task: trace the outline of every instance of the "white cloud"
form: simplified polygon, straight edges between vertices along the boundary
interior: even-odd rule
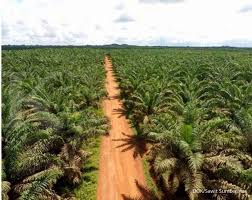
[[[241,8],[240,11],[240,12],[244,13],[248,12],[252,12],[252,4],[248,5],[246,5]]]
[[[119,23],[124,23],[131,22],[135,21],[132,17],[126,14],[124,14],[120,15],[115,21],[114,19],[114,22]]]
[[[123,10],[125,7],[123,3],[121,1],[119,4],[115,6],[115,9],[119,10]]]
[[[142,45],[183,45],[206,46],[221,45],[252,46],[252,28],[251,26],[252,16],[250,0],[244,0],[240,1],[234,0],[148,0],[137,0],[125,1],[111,0],[107,1],[91,0],[14,0],[3,0],[2,7],[2,44],[59,44],[64,45],[71,44],[75,45],[96,44],[123,43]]]

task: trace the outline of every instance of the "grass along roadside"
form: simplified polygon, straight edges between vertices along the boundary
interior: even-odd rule
[[[85,147],[85,149],[89,151],[87,152],[92,152],[87,162],[85,163],[83,171],[84,171],[81,184],[74,190],[75,196],[76,194],[76,199],[81,200],[95,200],[96,198],[97,183],[98,179],[99,161],[99,153],[101,140],[101,136],[98,137],[90,139]]]
[[[150,167],[148,162],[147,159],[146,155],[144,156],[143,156],[142,160],[144,173],[146,182],[146,185],[148,189],[155,192],[156,195],[157,193],[158,195],[159,191],[154,181],[151,176],[149,169],[149,167]]]

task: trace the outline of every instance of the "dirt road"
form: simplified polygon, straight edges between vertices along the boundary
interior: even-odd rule
[[[133,148],[127,148],[127,144],[125,144],[125,141],[129,140],[132,134],[129,122],[121,112],[122,108],[122,103],[118,97],[120,93],[117,83],[113,75],[113,70],[112,65],[108,57],[105,57],[106,81],[106,88],[108,92],[108,97],[103,103],[103,109],[106,115],[109,119],[111,124],[111,128],[109,131],[109,136],[103,136],[100,152],[99,174],[98,183],[97,196],[97,200],[120,200],[124,199],[124,195],[134,197],[140,194],[139,193],[135,183],[136,179],[141,185],[145,183],[141,160],[140,156],[133,157]]]

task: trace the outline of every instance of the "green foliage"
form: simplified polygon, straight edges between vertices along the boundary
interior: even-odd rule
[[[77,48],[67,49],[62,48],[58,49],[37,49],[17,51],[15,50],[7,51],[3,51],[2,59],[3,63],[3,83],[2,88],[3,94],[2,111],[2,121],[3,167],[5,175],[3,181],[4,190],[2,195],[4,199],[8,199],[8,194],[13,199],[62,199],[74,196],[67,193],[61,193],[60,188],[64,186],[73,187],[83,181],[82,171],[89,154],[83,145],[86,141],[106,132],[108,127],[106,118],[99,113],[99,106],[101,98],[106,94],[104,90],[104,83],[105,73],[103,69],[103,51],[96,49],[81,49]]]
[[[99,161],[100,149],[100,145],[101,139],[102,138],[98,137],[95,139],[90,139],[84,144],[84,148],[89,150],[90,154],[84,166],[84,174],[82,174],[82,180],[80,184],[74,191],[75,195],[76,195],[76,199],[81,200],[83,199],[88,200],[94,200],[96,199],[96,195],[97,187],[96,187],[98,180]]]
[[[110,52],[119,85],[121,89],[125,110],[138,134],[142,136],[144,141],[148,141],[153,143],[149,153],[150,170],[158,187],[168,199],[178,199],[180,194],[187,199],[248,199],[251,194],[251,173],[252,164],[251,160],[252,144],[252,60],[250,48],[245,50],[172,48],[161,49],[155,48],[143,49],[112,49]],[[235,190],[244,189],[246,193],[230,194],[196,194],[194,189],[228,189]]]

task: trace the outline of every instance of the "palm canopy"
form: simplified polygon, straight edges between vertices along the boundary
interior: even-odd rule
[[[190,199],[248,199],[251,193],[249,181],[252,165],[251,161],[252,137],[252,123],[251,113],[252,107],[252,72],[250,50],[233,51],[228,49],[204,49],[171,49],[147,49],[140,52],[136,49],[124,50],[111,50],[110,53],[113,59],[117,79],[122,90],[127,91],[123,94],[125,110],[137,131],[141,133],[142,140],[152,142],[152,147],[149,151],[150,159],[149,158],[150,170],[165,198],[176,199],[181,191],[185,191]],[[223,189],[238,190],[244,189],[247,193],[241,194],[195,194],[192,190],[204,188],[209,189],[216,187]]]
[[[64,199],[70,194],[60,194],[58,186],[60,181],[62,187],[76,185],[81,182],[83,165],[88,157],[89,153],[84,150],[86,141],[91,138],[106,132],[107,128],[107,121],[99,110],[99,101],[105,95],[104,88],[104,79],[105,73],[102,69],[102,51],[83,49],[61,49],[36,49],[20,51],[16,51],[12,50],[3,52],[3,98],[2,111],[3,155],[4,183],[3,198],[20,199]],[[62,179],[69,180],[62,185]]]

